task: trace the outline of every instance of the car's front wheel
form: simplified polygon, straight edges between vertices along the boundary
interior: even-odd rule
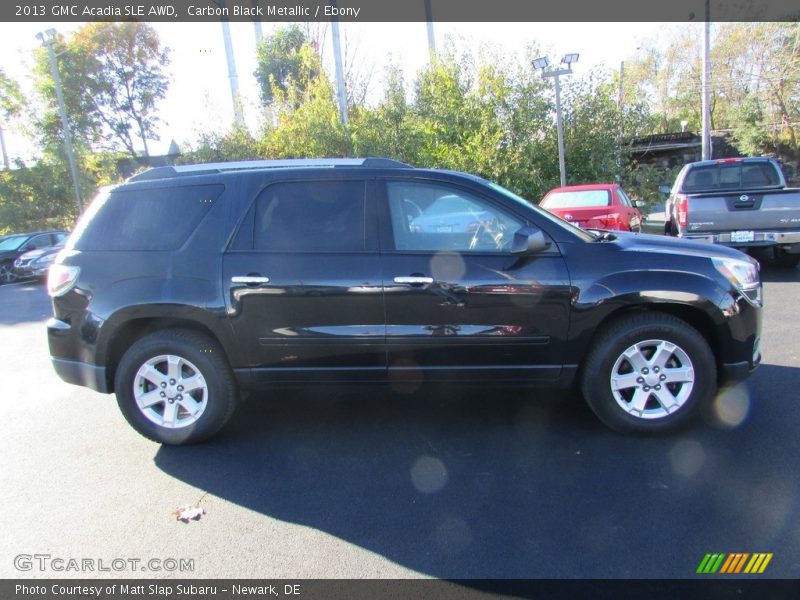
[[[17,277],[13,270],[13,266],[11,262],[5,262],[0,264],[0,283],[11,283],[16,281]]]
[[[202,441],[216,434],[233,414],[237,399],[237,391],[232,372],[218,344],[205,335],[189,330],[173,329],[153,333],[136,341],[123,356],[116,371],[115,388],[118,404],[128,423],[146,438],[165,444],[184,444]]]
[[[582,371],[582,391],[590,407],[604,423],[613,429],[624,432],[655,432],[674,428],[684,423],[698,406],[710,401],[716,389],[716,364],[711,348],[699,332],[684,321],[669,315],[649,313],[642,313],[621,318],[604,328],[590,350]]]

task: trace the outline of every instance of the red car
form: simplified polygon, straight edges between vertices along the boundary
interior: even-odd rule
[[[547,193],[540,203],[541,207],[562,218],[586,229],[605,229],[640,232],[642,226],[643,218],[634,201],[629,198],[618,184],[589,184],[560,187],[554,189]]]

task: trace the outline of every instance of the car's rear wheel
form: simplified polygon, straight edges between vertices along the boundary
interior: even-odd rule
[[[716,364],[711,348],[699,332],[684,321],[668,315],[649,313],[642,313],[621,318],[604,328],[590,350],[582,371],[582,391],[589,405],[601,421],[613,429],[623,432],[655,432],[674,428],[684,423],[699,406],[711,400],[716,388]]]
[[[140,339],[123,355],[116,372],[115,387],[118,404],[127,421],[140,433],[151,440],[166,444],[186,444],[205,440],[217,433],[233,414],[237,399],[236,385],[230,368],[218,345],[210,338],[194,331],[174,329],[156,332]]]

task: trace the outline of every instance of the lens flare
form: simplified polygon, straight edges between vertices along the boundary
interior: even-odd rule
[[[413,465],[410,472],[412,484],[420,492],[428,494],[437,492],[444,488],[448,479],[447,469],[442,461],[436,458],[428,456],[422,456]]]

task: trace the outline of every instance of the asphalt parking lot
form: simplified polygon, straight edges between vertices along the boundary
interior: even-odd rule
[[[618,436],[601,425],[578,398],[556,393],[524,393],[517,390],[426,388],[405,394],[386,390],[288,392],[256,397],[243,404],[228,427],[212,442],[188,448],[162,447],[137,435],[120,416],[114,398],[60,382],[50,367],[43,323],[49,315],[49,300],[39,283],[0,286],[0,457],[0,577],[65,577],[408,578],[692,578],[706,552],[773,552],[765,577],[800,578],[800,324],[798,317],[800,270],[764,272],[766,304],[761,369],[745,384],[722,391],[710,413],[679,434],[651,438]],[[184,572],[134,568],[100,572],[114,560],[192,559],[192,570]],[[94,559],[95,572],[55,571],[14,557],[37,554],[64,559]],[[172,510],[186,504],[203,507],[205,516],[187,524],[177,522]]]

